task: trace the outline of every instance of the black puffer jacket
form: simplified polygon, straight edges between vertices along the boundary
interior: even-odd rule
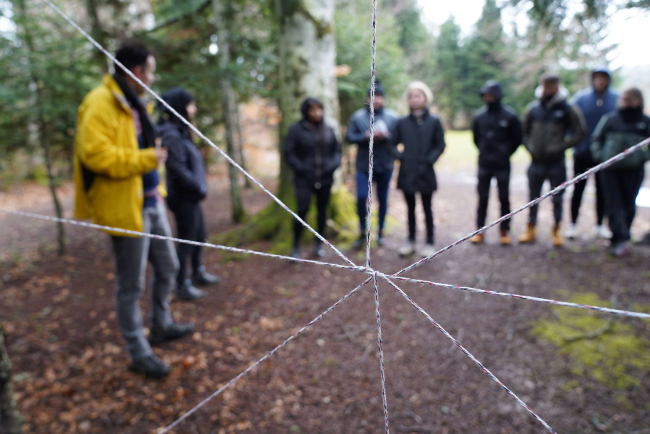
[[[444,129],[438,117],[431,115],[427,109],[421,119],[417,119],[413,114],[399,119],[391,135],[391,144],[395,157],[401,161],[398,179],[397,188],[407,193],[412,194],[417,192],[424,193],[433,193],[437,188],[437,181],[433,166],[445,149]],[[399,152],[396,146],[401,143],[404,147],[404,152]]]
[[[332,128],[323,122],[317,125],[311,123],[304,119],[290,126],[284,145],[284,154],[288,163],[295,173],[295,181],[297,185],[314,188],[332,185],[334,172],[340,166],[342,154],[341,147]]]
[[[486,105],[475,113],[472,125],[474,142],[479,150],[479,166],[489,168],[510,168],[510,158],[522,142],[522,129],[520,120],[514,110],[501,104],[502,90],[501,85],[494,81],[488,81],[481,89],[481,94],[490,93],[497,98],[497,102]]]
[[[168,158],[166,162],[166,172],[168,195],[167,200],[178,202],[199,202],[206,198],[208,190],[204,160],[199,150],[190,139],[189,131],[173,122],[162,120],[158,123],[159,134],[162,140],[162,146],[168,148]]]
[[[599,163],[607,160],[621,153],[646,139],[650,136],[650,117],[644,115],[642,107],[637,109],[621,109],[604,116],[596,128],[591,139],[591,153],[595,161]],[[628,169],[642,167],[650,157],[650,152],[646,149],[642,149],[631,154],[624,159],[613,164],[610,169]]]
[[[565,88],[561,88],[556,95],[549,100],[544,102],[540,100],[534,102],[529,105],[523,124],[524,144],[532,156],[533,162],[544,164],[552,163],[564,159],[565,151],[581,142],[585,138],[586,132],[585,123],[578,108],[570,106],[566,100],[568,93]],[[537,88],[536,95],[540,95],[541,89]]]

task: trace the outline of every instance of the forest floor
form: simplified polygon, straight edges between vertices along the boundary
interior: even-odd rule
[[[172,302],[174,319],[196,323],[196,333],[187,339],[157,347],[155,351],[174,368],[164,381],[147,380],[126,370],[129,361],[116,322],[113,297],[114,277],[109,239],[103,232],[67,226],[67,255],[58,258],[54,249],[55,227],[50,223],[0,215],[0,308],[15,376],[15,388],[29,433],[154,433],[179,417],[357,286],[367,276],[353,272],[256,257],[240,257],[214,250],[205,251],[206,268],[224,278],[201,303]],[[650,433],[650,322],[602,315],[521,300],[403,283],[400,287],[559,433]],[[262,365],[182,423],[175,433],[378,433],[384,431],[373,286],[366,286]],[[392,433],[541,433],[547,431],[386,283],[379,282],[388,407]],[[551,207],[547,200],[540,209],[539,242],[531,246],[499,247],[497,230],[488,231],[485,246],[463,243],[407,275],[422,279],[547,298],[613,305],[619,308],[650,311],[649,249],[637,248],[623,261],[608,258],[605,244],[588,236],[595,220],[593,193],[587,192],[581,224],[585,237],[556,250],[550,245]],[[434,200],[438,248],[443,247],[475,229],[475,160],[452,147],[438,167],[440,189]],[[373,268],[392,273],[415,261],[397,257],[396,249],[406,237],[403,197],[392,190],[387,246],[372,249]],[[211,235],[230,229],[227,187],[223,176],[214,176],[204,210]],[[51,207],[43,189],[23,184],[0,196],[0,205],[49,215]],[[511,188],[513,208],[527,202],[526,161],[516,157]],[[264,207],[270,200],[259,190],[244,191],[244,202],[249,214]],[[648,209],[640,209],[634,231],[637,236],[649,229]],[[512,230],[519,235],[525,226],[526,215],[515,216]],[[497,218],[498,201],[493,190],[489,218]],[[68,187],[63,199],[69,217],[73,201]],[[363,254],[347,250],[355,262],[363,264]],[[327,251],[328,261],[341,262],[332,251]],[[248,247],[269,248],[262,242]],[[421,214],[419,238],[423,239]]]

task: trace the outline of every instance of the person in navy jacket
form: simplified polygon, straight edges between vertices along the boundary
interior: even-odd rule
[[[615,110],[619,95],[614,91],[610,89],[611,77],[609,69],[603,66],[592,71],[592,87],[579,91],[574,97],[572,103],[580,108],[586,123],[587,137],[573,148],[574,176],[578,176],[596,165],[590,150],[591,136],[603,116]],[[594,231],[596,236],[602,238],[611,238],[611,232],[602,224],[606,213],[605,206],[605,196],[602,183],[602,173],[595,173],[596,195],[597,226]],[[570,239],[576,238],[579,234],[576,224],[578,219],[582,199],[587,179],[575,184],[571,204],[571,223],[564,235]]]

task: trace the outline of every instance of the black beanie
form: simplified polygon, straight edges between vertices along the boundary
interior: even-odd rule
[[[375,95],[381,96],[385,96],[385,92],[383,87],[380,81],[379,80],[375,80]],[[371,89],[369,86],[368,91],[368,95],[369,97],[371,93]]]

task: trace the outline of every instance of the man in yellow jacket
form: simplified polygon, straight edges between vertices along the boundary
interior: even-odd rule
[[[95,224],[171,237],[171,231],[160,191],[161,187],[157,169],[167,159],[167,149],[155,147],[156,131],[139,96],[145,91],[141,85],[116,65],[116,74],[104,76],[102,83],[85,97],[79,109],[74,155],[75,183],[75,218],[92,219]],[[168,300],[179,266],[173,242],[145,237],[132,237],[110,232],[113,250],[116,274],[116,302],[118,322],[132,360],[130,369],[153,378],[160,378],[169,374],[170,368],[154,355],[150,343],[157,343],[186,336],[194,330],[192,324],[177,324],[172,321]],[[149,87],[154,81],[155,59],[145,45],[132,41],[124,44],[117,52],[116,59]],[[144,290],[147,261],[151,262],[154,270],[152,288],[149,342],[145,336],[139,301]]]

